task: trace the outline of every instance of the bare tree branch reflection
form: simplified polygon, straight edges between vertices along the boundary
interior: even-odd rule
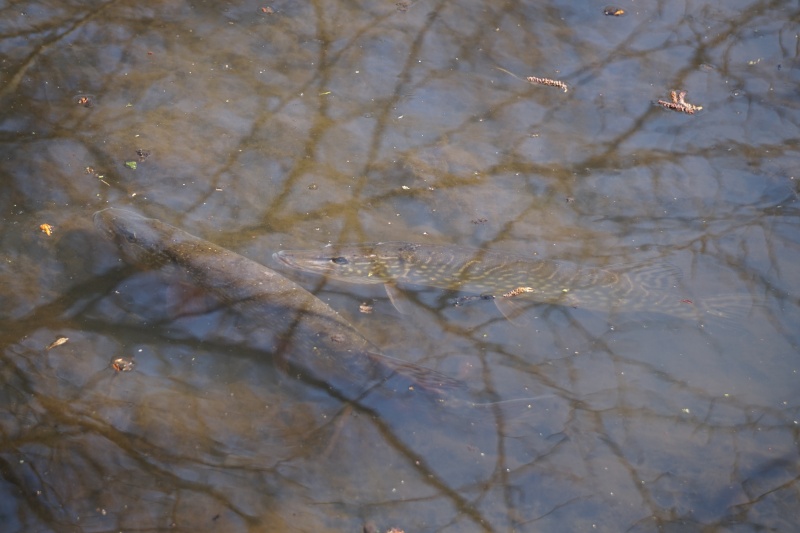
[[[791,530],[799,520],[796,367],[798,336],[798,143],[796,7],[780,0],[624,6],[626,17],[606,17],[601,6],[521,2],[278,2],[270,15],[247,3],[43,2],[1,6],[0,260],[0,497],[4,525],[9,531],[142,529],[356,531],[368,520],[413,531],[752,529]],[[218,306],[175,310],[173,289],[165,279],[117,269],[116,257],[84,228],[89,213],[108,206],[132,206],[262,262],[283,247],[310,248],[329,242],[396,240],[467,245],[602,266],[665,258],[681,267],[688,299],[716,293],[740,293],[751,306],[748,315],[705,327],[644,314],[606,314],[555,306],[531,306],[529,325],[517,328],[483,301],[454,308],[456,293],[405,287],[411,314],[398,314],[377,288],[345,286],[321,278],[297,277],[392,356],[468,381],[489,405],[442,409],[429,397],[404,403],[379,394],[351,397],[322,379],[302,379],[238,341],[263,326]],[[704,107],[692,117],[661,110],[654,102],[678,88]],[[495,67],[566,82],[569,93],[529,85],[498,72]],[[115,373],[109,363],[122,356],[136,360],[134,372]],[[139,148],[153,153],[134,170],[123,165]],[[365,299],[376,302],[369,316],[356,312]],[[530,409],[515,400],[544,397]],[[201,335],[217,328],[242,336]],[[56,227],[51,237],[37,229],[45,222]],[[70,342],[43,350],[61,335]],[[93,94],[91,108],[74,98]]]

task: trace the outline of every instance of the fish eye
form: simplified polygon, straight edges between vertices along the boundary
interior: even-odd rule
[[[136,238],[136,236],[135,232],[128,231],[123,229],[124,230],[120,230],[120,232],[128,242],[135,242]]]
[[[339,257],[335,257],[331,258],[331,262],[335,264],[341,265],[345,265],[349,263],[349,262],[346,257],[340,256]]]

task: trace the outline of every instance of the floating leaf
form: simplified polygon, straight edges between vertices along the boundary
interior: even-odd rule
[[[113,360],[111,365],[113,369],[117,372],[128,372],[133,370],[135,365],[134,360],[127,358],[121,357]]]
[[[59,337],[44,349],[49,350],[65,343],[69,340],[68,337]]]

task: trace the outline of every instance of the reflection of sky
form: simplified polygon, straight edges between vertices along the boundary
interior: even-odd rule
[[[63,523],[89,528],[168,527],[242,529],[268,523],[280,528],[357,530],[366,519],[412,531],[440,530],[577,529],[593,524],[615,531],[674,520],[783,529],[797,522],[796,382],[797,308],[796,104],[796,9],[780,2],[623,5],[625,17],[604,17],[603,5],[413,2],[403,11],[393,3],[275,3],[271,15],[252,5],[161,3],[156,7],[113,2],[88,7],[40,3],[0,8],[0,169],[1,315],[3,319],[2,482],[4,516],[17,516],[17,531]],[[114,272],[116,253],[92,231],[89,214],[108,205],[134,208],[266,263],[279,248],[314,248],[333,242],[404,240],[474,246],[601,265],[664,259],[682,269],[681,289],[692,298],[738,294],[756,303],[745,315],[699,328],[689,321],[541,306],[530,328],[510,326],[490,305],[451,306],[456,295],[404,286],[411,314],[398,315],[380,288],[339,284],[288,272],[342,313],[387,353],[454,375],[499,401],[550,393],[570,404],[566,422],[519,417],[521,428],[461,438],[456,429],[393,438],[391,422],[347,411],[323,392],[301,387],[268,363],[169,335],[168,324],[142,324],[141,317],[162,320],[166,282]],[[675,88],[703,110],[692,116],[655,106]],[[107,362],[119,355],[138,357],[136,372],[114,375]],[[527,75],[563,80],[571,90],[527,84]],[[71,338],[67,344],[42,352],[59,334]],[[359,303],[375,300],[372,315],[358,314]],[[75,103],[78,94],[93,95],[92,108]],[[49,239],[37,228],[46,221],[56,228]],[[139,162],[137,148],[152,152]]]

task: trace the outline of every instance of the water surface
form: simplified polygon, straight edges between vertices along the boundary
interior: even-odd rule
[[[366,522],[413,531],[550,531],[791,530],[800,519],[798,436],[798,297],[800,253],[797,167],[799,128],[797,6],[780,1],[618,3],[625,16],[604,16],[602,5],[567,2],[279,2],[263,6],[244,2],[41,2],[0,6],[0,243],[0,346],[0,519],[8,531],[214,530],[227,531],[360,531]],[[158,218],[273,267],[272,252],[346,242],[397,240],[466,245],[602,266],[656,260],[676,265],[684,274],[673,282],[688,300],[731,294],[742,304],[732,318],[704,324],[647,313],[601,313],[549,305],[532,309],[528,327],[516,327],[484,301],[455,308],[456,293],[406,286],[409,314],[400,316],[379,287],[359,287],[285,271],[339,311],[388,354],[456,376],[494,402],[541,396],[528,411],[513,402],[477,410],[470,422],[443,420],[423,403],[388,405],[377,415],[288,376],[269,354],[237,349],[235,334],[218,315],[187,306],[170,273],[129,269],[91,225],[91,213],[112,205]],[[693,115],[662,108],[672,90],[687,90],[686,101],[704,108]],[[563,81],[569,89],[528,84],[528,75]],[[136,361],[131,373],[111,368],[119,356]],[[68,342],[46,350],[60,336]]]

